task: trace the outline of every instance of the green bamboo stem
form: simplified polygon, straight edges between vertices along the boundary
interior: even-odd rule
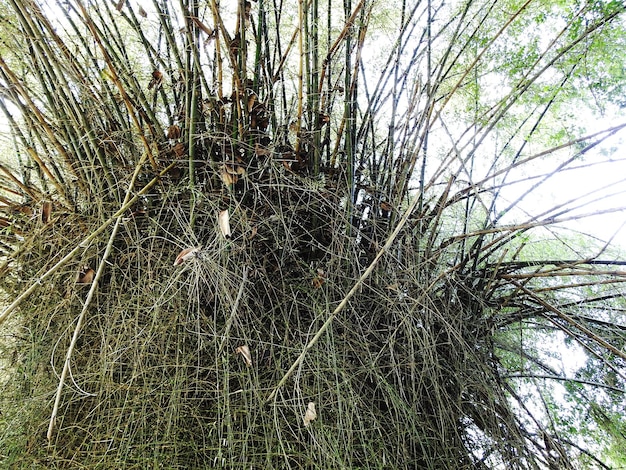
[[[121,95],[128,112],[135,126],[138,135],[143,144],[147,157],[155,171],[158,167],[152,148],[145,135],[143,128],[135,111],[135,108],[127,92],[125,87],[121,81],[116,68],[107,49],[104,45],[100,36],[95,26],[81,0],[76,0],[79,6],[85,21],[101,51],[106,62],[113,81]]]

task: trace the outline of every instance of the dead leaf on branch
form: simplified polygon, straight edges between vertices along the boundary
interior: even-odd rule
[[[230,174],[231,175],[242,176],[246,174],[245,168],[242,167],[238,165],[228,164],[224,164],[224,171]]]
[[[252,366],[252,359],[250,350],[248,346],[247,345],[243,345],[236,348],[235,352],[242,355],[247,366]]]
[[[307,409],[303,417],[304,427],[308,426],[311,422],[317,418],[316,410],[314,402],[309,402],[308,405]]]
[[[312,284],[315,289],[318,289],[322,287],[325,282],[325,274],[323,270],[321,269],[317,269],[317,274],[312,280]]]
[[[251,228],[250,233],[248,236],[248,240],[250,240],[256,236],[258,232],[258,228],[256,225]]]
[[[255,154],[260,157],[263,156],[263,157],[270,156],[271,154],[271,150],[270,150],[258,143],[256,143],[255,146]]]
[[[176,157],[181,157],[185,155],[186,151],[186,145],[181,142],[177,142],[172,148],[173,152]]]
[[[163,78],[163,73],[158,70],[154,70],[152,74],[152,78],[148,86],[148,89],[157,88],[162,84]]]
[[[225,170],[222,170],[220,174],[222,181],[226,187],[230,187],[237,183],[238,179],[238,176],[232,174]]]
[[[42,203],[41,216],[41,220],[43,224],[47,224],[50,221],[52,212],[52,204],[50,201],[46,201]]]
[[[177,266],[183,263],[191,258],[198,255],[196,254],[200,251],[201,247],[190,247],[192,248],[187,248],[181,251],[176,258],[174,262],[174,266]]]
[[[78,272],[76,280],[76,284],[87,285],[92,283],[95,275],[95,271],[89,267],[85,267]]]
[[[181,129],[178,125],[174,124],[175,125],[170,126],[167,131],[167,135],[168,139],[173,140],[180,138],[181,134]]]

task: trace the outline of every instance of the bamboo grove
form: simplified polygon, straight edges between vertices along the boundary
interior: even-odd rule
[[[614,1],[568,2],[499,0],[329,1],[105,0],[5,0],[0,3],[0,104],[5,118],[0,176],[0,269],[3,367],[0,427],[0,459],[7,468],[273,468],[611,468],[626,446],[623,416],[625,376],[624,259],[616,244],[569,228],[603,215],[624,219],[623,195],[624,178],[586,183],[572,196],[532,199],[561,175],[597,167],[614,176],[624,156],[598,151],[622,133],[626,120],[597,129],[586,125],[575,109],[622,108],[624,77],[614,65],[626,52],[624,5]],[[577,367],[561,365],[578,350]]]

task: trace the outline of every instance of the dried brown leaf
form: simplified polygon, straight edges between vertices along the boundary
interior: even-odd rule
[[[177,125],[174,124],[168,128],[167,135],[168,139],[174,140],[180,138],[181,134],[181,128]]]
[[[86,267],[81,270],[78,273],[76,280],[76,284],[86,285],[87,284],[91,284],[93,281],[95,275],[95,271],[91,268],[90,267]]]
[[[46,201],[42,203],[41,216],[41,222],[45,224],[49,222],[51,217],[52,209],[52,204],[50,201]]]
[[[224,171],[225,171],[231,175],[233,175],[240,176],[245,175],[245,168],[242,167],[238,165],[226,164],[224,164]]]
[[[158,70],[154,70],[152,74],[152,78],[148,86],[148,89],[152,89],[153,87],[157,87],[157,88],[162,84],[163,78],[163,73]]]
[[[271,151],[265,147],[258,143],[256,143],[255,146],[255,154],[258,156],[267,156],[271,155]]]
[[[186,146],[182,142],[178,142],[172,148],[175,155],[175,156],[180,157],[184,156],[186,153]]]
[[[181,264],[194,256],[196,256],[199,251],[200,251],[201,247],[191,247],[183,250],[179,253],[174,262],[174,266],[177,266]]]
[[[258,232],[258,228],[256,225],[251,228],[250,233],[248,236],[248,240],[250,240],[256,236]]]
[[[220,171],[220,176],[225,186],[229,187],[237,183],[238,179],[238,177],[236,174],[232,174],[225,170]]]

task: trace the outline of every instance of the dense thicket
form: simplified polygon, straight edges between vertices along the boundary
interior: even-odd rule
[[[614,61],[626,53],[622,2],[481,1],[351,2],[237,2],[155,0],[150,3],[75,0],[50,2],[8,0],[1,3],[0,100],[12,146],[0,164],[0,268],[6,308],[0,315],[6,361],[0,421],[1,460],[9,468],[501,468],[608,468],[623,460],[625,363],[623,260],[611,243],[572,230],[573,222],[608,214],[623,218],[623,177],[610,175],[623,158],[603,145],[626,125],[615,122],[600,130],[575,112],[584,109],[592,116],[618,116],[625,76]],[[587,181],[576,193],[566,186],[549,198],[541,191],[565,173],[605,169],[606,181]]]

